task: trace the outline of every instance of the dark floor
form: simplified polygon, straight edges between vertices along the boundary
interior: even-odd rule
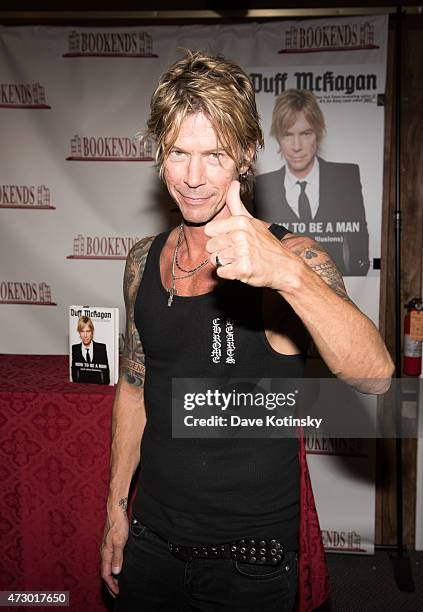
[[[415,586],[415,592],[405,592],[398,589],[394,576],[393,565],[389,552],[377,551],[374,556],[337,554],[328,554],[327,558],[331,580],[331,599],[326,605],[319,608],[319,612],[365,612],[369,611],[392,612],[423,612],[423,552],[408,552],[410,564]]]

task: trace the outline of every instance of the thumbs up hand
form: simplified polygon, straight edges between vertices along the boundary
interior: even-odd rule
[[[216,267],[216,274],[221,278],[241,281],[252,286],[267,287],[282,291],[292,282],[298,263],[298,257],[285,247],[268,229],[269,224],[254,218],[248,211],[242,202],[240,196],[240,182],[232,181],[227,192],[226,203],[230,216],[222,219],[215,219],[206,224],[204,231],[209,238],[205,248],[211,254],[210,260]]]
[[[227,207],[232,216],[245,216],[252,219],[253,218],[246,208],[241,200],[240,195],[240,185],[239,181],[233,180],[230,185],[227,193],[226,202]]]

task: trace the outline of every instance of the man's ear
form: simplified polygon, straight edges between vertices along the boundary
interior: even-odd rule
[[[250,147],[245,154],[244,157],[243,163],[240,167],[239,172],[240,175],[243,175],[249,171],[251,167],[254,158],[255,152],[255,147]]]

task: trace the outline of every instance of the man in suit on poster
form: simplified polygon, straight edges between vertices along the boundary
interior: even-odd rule
[[[83,383],[94,383],[98,384],[109,385],[110,381],[110,374],[107,353],[106,344],[93,341],[94,330],[94,326],[90,317],[82,316],[78,319],[77,330],[81,339],[80,343],[72,345],[72,381]]]
[[[255,213],[259,218],[281,223],[292,232],[299,234],[305,233],[311,236],[322,245],[334,261],[342,274],[348,276],[365,276],[369,268],[369,240],[358,165],[354,164],[328,162],[317,155],[325,130],[325,120],[314,94],[310,91],[290,89],[282,93],[276,101],[272,116],[271,135],[277,140],[285,162],[281,169],[257,177],[254,197]]]

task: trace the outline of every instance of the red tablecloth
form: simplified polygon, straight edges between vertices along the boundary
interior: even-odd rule
[[[70,609],[80,612],[88,611],[93,612],[106,610],[99,571],[99,547],[103,531],[108,482],[111,411],[115,388],[68,382],[68,356],[40,356],[0,355],[0,477],[1,487],[0,516],[0,590],[70,590]]]
[[[100,578],[99,550],[104,524],[108,482],[111,413],[114,387],[68,383],[68,356],[38,356],[0,355],[0,480],[2,494],[0,500],[0,590],[70,590],[70,609],[76,612],[103,612],[110,607],[110,599],[105,592]],[[307,612],[327,598],[329,584],[318,520],[305,458],[304,443],[300,437],[301,504],[300,520],[299,611]]]

